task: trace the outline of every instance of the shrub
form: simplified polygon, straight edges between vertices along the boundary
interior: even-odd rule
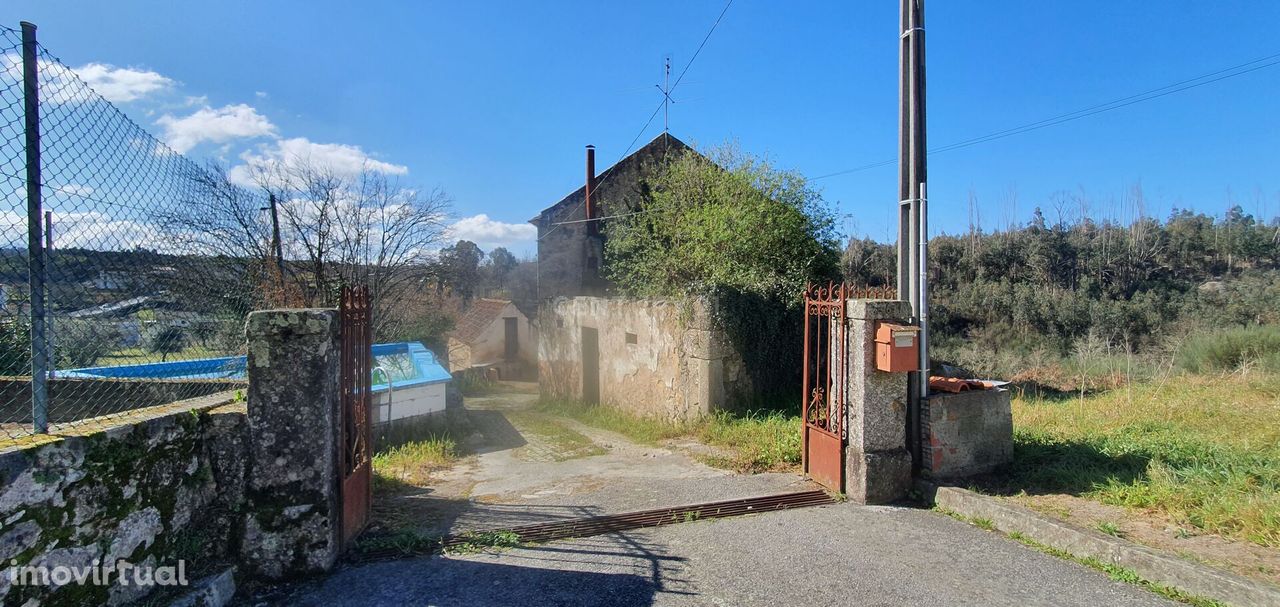
[[[1231,371],[1248,365],[1257,364],[1267,369],[1280,371],[1280,326],[1269,325],[1233,328],[1209,333],[1194,334],[1185,341],[1178,353],[1177,363],[1183,369],[1190,372]]]

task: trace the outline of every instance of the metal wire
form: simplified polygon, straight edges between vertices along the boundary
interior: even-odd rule
[[[47,318],[32,318],[29,262],[22,51],[21,32],[0,27],[0,194],[6,206],[0,212],[0,438],[18,438],[33,432],[31,327],[43,321],[49,335],[48,418],[53,432],[104,422],[134,409],[236,388],[244,378],[244,321],[248,311],[270,301],[272,283],[268,216],[259,210],[267,205],[266,195],[231,185],[225,178],[180,155],[131,120],[43,47],[38,47],[41,189],[51,242],[43,243]],[[245,210],[239,221],[227,222],[205,211],[216,204]]]

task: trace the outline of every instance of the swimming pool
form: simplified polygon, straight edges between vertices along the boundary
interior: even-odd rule
[[[432,413],[445,409],[445,386],[452,378],[448,371],[437,361],[435,355],[419,342],[398,342],[372,345],[373,370],[372,377],[376,421],[383,422]],[[246,356],[232,356],[164,362],[80,368],[56,371],[56,375],[63,378],[96,379],[178,380],[191,379],[246,379]]]

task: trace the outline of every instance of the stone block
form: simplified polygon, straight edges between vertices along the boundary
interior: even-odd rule
[[[329,309],[259,311],[250,314],[247,324],[248,359],[247,422],[248,452],[253,463],[248,470],[246,488],[247,514],[244,522],[241,554],[247,573],[271,578],[325,571],[335,562],[339,547],[340,513],[336,459],[339,436],[339,382],[340,344],[338,311]]]
[[[852,502],[864,504],[881,504],[894,502],[906,496],[911,486],[911,456],[904,448],[887,451],[848,453],[846,459],[846,494]]]
[[[912,314],[910,302],[897,300],[852,299],[846,303],[847,317],[851,320],[904,320],[910,318]]]

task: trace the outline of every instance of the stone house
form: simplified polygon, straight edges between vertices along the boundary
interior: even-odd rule
[[[538,298],[541,302],[555,297],[585,295],[606,295],[612,291],[612,286],[605,276],[603,255],[605,238],[599,218],[639,210],[647,192],[647,180],[659,170],[667,160],[692,148],[674,136],[664,133],[596,176],[594,161],[594,146],[586,146],[586,181],[584,185],[544,210],[529,222],[537,227]]]
[[[450,372],[459,372],[474,368],[493,369],[503,379],[525,377],[532,373],[536,364],[537,350],[535,332],[530,320],[510,300],[482,298],[474,301],[459,321],[457,329],[448,337],[448,360]]]

